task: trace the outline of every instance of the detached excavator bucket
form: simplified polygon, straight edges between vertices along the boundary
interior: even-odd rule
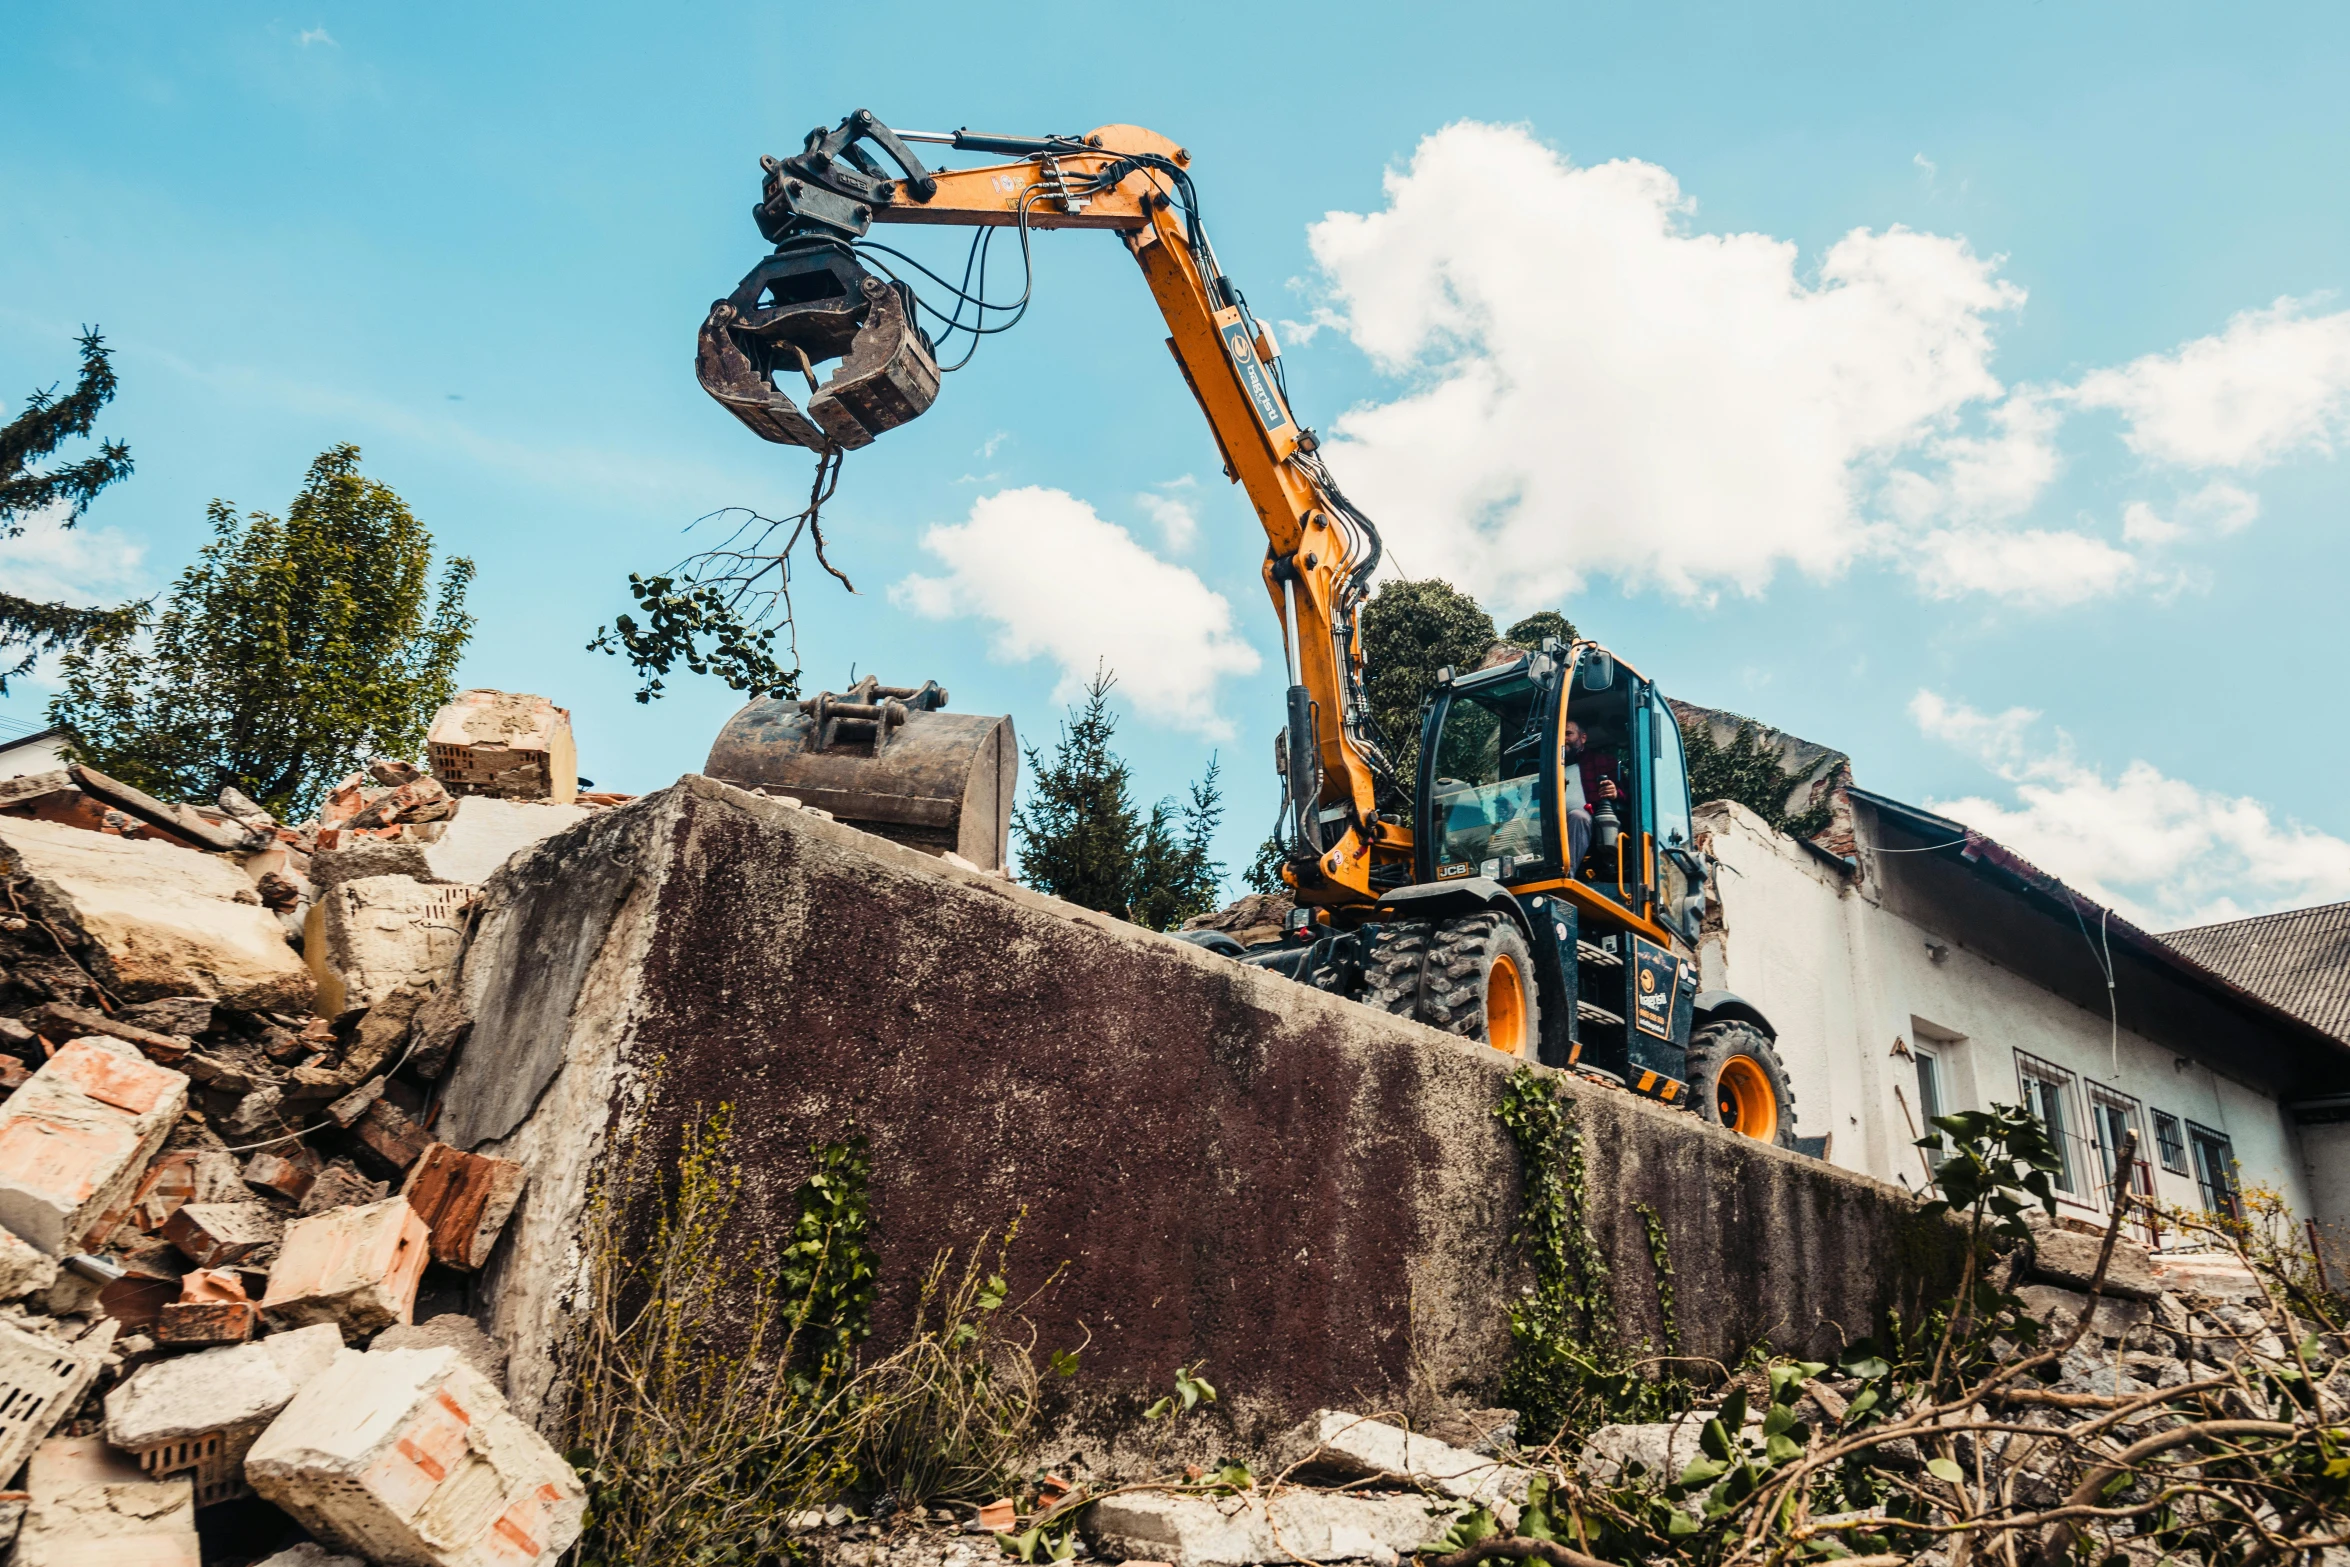
[[[808,700],[768,699],[750,704],[732,717],[715,742],[703,771],[719,781],[796,798],[866,831],[933,854],[951,851],[983,869],[1003,868],[1020,754],[1011,718],[945,712],[947,693],[931,681],[919,688],[883,687],[870,676],[843,694],[825,693]]]
[[[909,290],[872,274],[842,245],[820,242],[778,252],[760,263],[727,298],[714,303],[699,332],[696,371],[705,390],[764,440],[816,449],[857,449],[925,412],[937,396],[940,379],[932,343],[915,322]],[[777,371],[804,376],[812,393],[805,412],[773,384]],[[818,387],[815,366],[836,357],[843,361],[829,380]]]

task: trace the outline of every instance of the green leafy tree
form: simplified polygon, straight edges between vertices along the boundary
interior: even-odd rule
[[[454,692],[454,670],[474,622],[462,607],[474,564],[463,557],[447,561],[430,605],[432,536],[389,487],[359,474],[359,449],[344,443],[319,456],[283,520],[258,510],[241,517],[217,499],[208,510],[215,537],[175,582],[158,617],[139,605],[135,629],[112,633],[64,660],[65,687],[49,708],[79,759],[165,798],[205,798],[232,784],[283,818],[306,813],[326,788],[372,755],[412,756],[421,750],[430,715]]]
[[[31,393],[22,414],[0,426],[0,541],[20,537],[28,517],[63,506],[62,527],[74,527],[98,493],[131,474],[133,466],[127,445],[103,441],[95,453],[45,469],[34,467],[69,440],[89,436],[98,412],[115,395],[117,381],[101,336],[92,329],[78,338],[83,366],[74,389],[60,398],[54,386]],[[93,609],[0,593],[0,696],[7,693],[9,679],[23,675],[46,652],[84,648],[97,638],[127,633],[137,622],[138,606]]]
[[[1130,766],[1111,748],[1117,722],[1106,704],[1115,676],[1099,670],[1062,725],[1054,754],[1048,761],[1033,747],[1024,747],[1033,782],[1028,801],[1015,810],[1011,827],[1019,842],[1020,872],[1027,884],[1069,901],[1162,929],[1216,906],[1222,878],[1208,850],[1222,811],[1216,762],[1192,788],[1188,804],[1162,800],[1145,818],[1133,804]]]
[[[1287,857],[1280,834],[1276,832],[1268,835],[1257,848],[1250,863],[1241,875],[1243,883],[1251,892],[1278,893],[1288,890],[1279,873]]]
[[[1535,649],[1545,637],[1554,638],[1564,645],[1570,645],[1579,638],[1576,627],[1563,613],[1553,610],[1542,610],[1529,615],[1510,626],[1503,639],[1520,647]]]
[[[1762,741],[1759,727],[1752,719],[1742,719],[1727,746],[1717,744],[1705,719],[1685,721],[1682,727],[1692,802],[1731,800],[1749,808],[1776,829],[1798,839],[1810,839],[1825,829],[1832,819],[1832,809],[1826,802],[1793,814],[1786,808],[1796,781],[1786,773],[1775,750]]]
[[[1417,772],[1419,710],[1441,667],[1472,668],[1496,639],[1494,621],[1473,598],[1439,579],[1393,580],[1383,584],[1363,613],[1362,626],[1367,692],[1373,717],[1397,767],[1399,783],[1408,791]]]

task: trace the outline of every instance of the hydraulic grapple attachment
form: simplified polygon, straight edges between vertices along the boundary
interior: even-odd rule
[[[843,244],[816,238],[763,259],[728,298],[715,302],[699,333],[696,370],[703,388],[762,439],[819,450],[859,448],[928,410],[940,387],[933,345],[914,320],[910,291],[870,273]],[[811,392],[805,413],[772,382],[775,371],[804,376]],[[820,387],[815,366],[836,357],[843,362]]]

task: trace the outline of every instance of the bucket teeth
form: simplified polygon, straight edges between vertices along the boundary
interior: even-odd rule
[[[761,262],[728,298],[714,303],[698,335],[696,374],[704,389],[763,440],[820,450],[859,448],[926,411],[937,396],[940,377],[930,342],[912,317],[903,289],[869,273],[844,249],[828,246],[779,253]],[[771,379],[778,370],[805,375],[813,392],[805,413]],[[814,365],[837,356],[843,361],[821,389],[814,386]]]

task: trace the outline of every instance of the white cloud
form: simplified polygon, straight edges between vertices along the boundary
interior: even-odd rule
[[[299,47],[306,48],[322,44],[329,47],[341,47],[323,25],[317,28],[302,30],[298,35],[297,42]]]
[[[145,545],[110,527],[64,526],[65,507],[54,507],[24,519],[20,536],[0,540],[0,578],[14,595],[44,601],[60,601],[87,607],[118,603],[140,592]]]
[[[1167,548],[1178,553],[1188,551],[1196,542],[1198,534],[1197,480],[1189,475],[1136,496],[1137,504],[1158,527]]]
[[[2196,339],[2171,354],[2155,354],[2085,376],[2071,396],[2083,406],[2116,410],[2124,417],[2126,445],[2142,455],[2181,467],[2257,468],[2304,450],[2329,453],[2350,422],[2350,312],[2309,316],[2306,301],[2283,297],[2268,309],[2240,312],[2220,334]]]
[[[2150,504],[2142,501],[2127,504],[2123,516],[2123,534],[2126,542],[2157,547],[2201,536],[2225,537],[2247,527],[2258,515],[2260,503],[2257,495],[2225,481],[2214,481],[2178,500],[2170,519],[2159,515]]]
[[[63,526],[66,508],[54,507],[25,519],[16,538],[0,538],[0,582],[14,595],[45,602],[63,602],[84,607],[119,604],[146,591],[143,544],[111,527]],[[59,654],[44,655],[19,681],[28,689],[54,689],[60,682]]]
[[[2031,486],[2009,475],[2021,453],[1934,446],[1969,406],[1993,404],[2005,390],[1989,369],[1992,319],[2025,297],[1961,240],[1901,229],[1853,231],[1828,249],[1811,281],[1799,274],[1796,246],[1765,235],[1690,232],[1692,205],[1666,170],[1633,160],[1578,168],[1521,129],[1461,122],[1425,139],[1408,168],[1388,174],[1384,211],[1329,214],[1309,234],[1332,294],[1334,321],[1383,368],[1421,383],[1397,401],[1355,409],[1337,422],[1333,464],[1414,561],[1435,561],[1508,609],[1553,602],[1599,572],[1693,596],[1724,586],[1758,592],[1781,566],[1828,574],[1887,542],[1866,502],[1892,459],[1930,456],[1955,469],[1946,487],[1972,492]],[[2028,407],[2012,416],[2022,440],[2038,437]]]
[[[1235,631],[1232,605],[1189,570],[1160,559],[1087,503],[1063,491],[1033,486],[995,493],[976,501],[966,522],[930,528],[923,546],[947,568],[943,576],[910,575],[890,588],[891,603],[928,619],[975,616],[996,623],[992,654],[1004,660],[1052,659],[1059,671],[1056,700],[1073,700],[1100,664],[1114,671],[1125,694],[1142,715],[1214,739],[1230,738],[1233,726],[1215,710],[1216,682],[1257,672],[1261,658]]]
[[[2350,897],[2350,841],[2276,817],[2256,798],[2228,795],[2168,776],[2148,762],[2133,759],[2115,779],[2078,760],[2061,730],[2052,743],[2036,744],[2030,735],[2041,715],[2018,707],[1991,717],[1923,690],[1912,700],[1911,714],[1923,732],[1975,755],[2013,787],[2011,801],[1971,797],[1931,802],[1934,809],[1995,838],[2037,865],[2148,928],[2165,930]]]
[[[1937,598],[1952,598],[1968,593],[1985,593],[2035,608],[2060,608],[2108,595],[2139,579],[2144,571],[2136,556],[2089,534],[2063,531],[1962,528],[1937,530],[1914,542],[1916,555],[1909,569],[1923,590]]]

